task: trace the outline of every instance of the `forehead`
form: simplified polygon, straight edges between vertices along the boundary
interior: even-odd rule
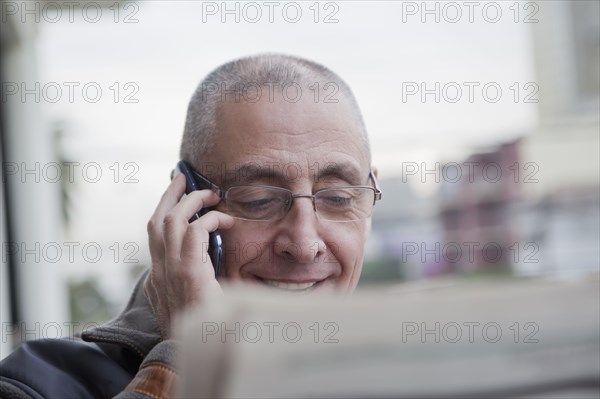
[[[212,151],[207,156],[203,163],[225,163],[230,170],[245,164],[278,166],[282,167],[291,164],[304,170],[329,167],[336,165],[347,171],[354,169],[356,174],[368,173],[369,165],[367,148],[361,136],[361,127],[350,103],[340,95],[337,103],[327,103],[315,100],[313,93],[307,91],[296,103],[282,98],[263,96],[258,102],[231,101],[220,104],[217,115],[217,130]]]

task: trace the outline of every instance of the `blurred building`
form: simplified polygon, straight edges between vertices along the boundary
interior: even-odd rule
[[[538,22],[531,25],[536,66],[536,83],[539,90],[539,127],[521,139],[484,152],[473,154],[460,164],[463,170],[473,174],[456,181],[442,180],[440,215],[444,225],[446,243],[479,243],[479,250],[474,252],[475,260],[449,253],[445,260],[459,259],[445,264],[446,271],[463,271],[493,267],[508,268],[518,274],[556,273],[561,275],[597,272],[600,264],[600,164],[600,130],[599,126],[600,104],[600,34],[599,2],[576,1],[572,2],[545,2],[541,5]],[[443,167],[450,172],[456,164],[448,164]]]
[[[496,149],[471,155],[464,162],[444,164],[441,175],[446,177],[441,182],[440,217],[444,227],[446,251],[444,251],[445,271],[470,271],[483,268],[506,269],[520,250],[519,236],[519,226],[515,217],[518,212],[518,203],[522,196],[518,180],[521,174],[518,156],[519,141],[503,145]]]
[[[420,248],[435,248],[436,244],[443,238],[440,234],[442,230],[437,213],[438,205],[438,199],[436,195],[420,196],[409,182],[411,178],[421,179],[419,176],[403,176],[394,178],[382,179],[379,183],[384,195],[383,200],[377,203],[373,216],[373,229],[367,247],[366,260],[361,281],[367,282],[374,281],[387,281],[394,279],[411,280],[434,274],[439,274],[442,263],[435,253],[424,256]]]
[[[57,265],[40,256],[39,245],[60,241],[62,225],[60,213],[60,187],[39,178],[40,166],[56,160],[50,123],[43,117],[39,100],[33,95],[7,95],[8,87],[12,84],[31,89],[39,80],[37,56],[37,41],[38,27],[34,17],[22,19],[20,13],[8,13],[9,7],[19,8],[20,4],[2,1],[1,45],[2,63],[2,113],[1,128],[2,164],[4,196],[2,200],[3,210],[8,210],[2,218],[2,230],[1,301],[2,345],[0,349],[0,358],[8,355],[12,344],[17,344],[22,339],[39,337],[44,326],[56,323],[61,327],[68,319],[67,300]]]
[[[453,272],[490,271],[523,275],[547,273],[564,276],[600,271],[600,2],[594,1],[538,2],[537,22],[530,24],[534,52],[539,124],[534,131],[526,132],[521,139],[491,148],[481,149],[464,159],[440,165],[437,180],[439,189],[433,196],[426,198],[417,197],[407,184],[405,177],[381,181],[384,197],[374,215],[373,247],[371,252],[385,260],[384,266],[399,268],[398,278],[408,279]]]
[[[0,266],[0,324],[3,328],[0,343],[0,359],[9,354],[13,347],[23,340],[44,338],[58,330],[58,335],[68,335],[66,327],[70,321],[67,286],[61,274],[61,265],[44,255],[41,249],[46,245],[64,242],[63,230],[64,222],[62,212],[64,205],[60,185],[41,177],[43,167],[61,160],[58,152],[56,130],[53,123],[43,111],[40,98],[39,50],[38,45],[39,27],[47,18],[44,13],[48,8],[41,2],[12,2],[1,0],[2,21],[0,28],[2,94],[0,130],[0,161],[2,168],[2,176],[0,233],[2,237],[2,262]],[[80,9],[91,3],[97,7],[112,7],[121,0],[109,3],[85,1],[71,3],[69,9]],[[48,7],[53,10],[62,6],[56,3]],[[53,331],[46,335],[46,327]]]
[[[516,265],[516,271],[523,273],[535,272],[543,266],[545,272],[574,273],[599,270],[600,261],[600,34],[600,3],[596,1],[573,1],[569,2],[544,2],[540,10],[539,23],[532,24],[533,40],[535,54],[537,82],[539,86],[539,127],[522,141],[520,148],[520,158],[523,163],[534,162],[539,169],[537,183],[522,184],[525,206],[522,221],[522,231],[527,240],[538,242],[540,249],[540,267],[523,263]]]

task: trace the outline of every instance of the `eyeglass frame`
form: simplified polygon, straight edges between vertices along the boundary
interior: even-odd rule
[[[372,170],[369,171],[369,179],[373,181],[375,187],[365,186],[352,186],[330,187],[317,190],[314,194],[294,194],[291,190],[281,187],[256,184],[257,185],[248,184],[233,186],[226,189],[222,189],[196,170],[190,167],[190,171],[194,174],[194,177],[200,180],[203,185],[218,195],[221,200],[227,200],[227,192],[231,189],[237,187],[275,188],[275,189],[289,192],[291,200],[287,209],[282,217],[285,217],[293,205],[293,201],[297,198],[311,198],[313,206],[313,209],[318,218],[319,214],[316,205],[316,195],[320,192],[328,190],[338,190],[357,188],[365,188],[374,190],[374,196],[373,205],[382,198],[382,192]],[[243,220],[263,222],[264,221],[281,220],[279,219],[251,219],[236,217],[237,218]],[[348,222],[364,220],[365,219],[357,219],[353,220],[329,220],[336,222]]]

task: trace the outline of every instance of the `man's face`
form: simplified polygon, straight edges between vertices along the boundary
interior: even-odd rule
[[[272,101],[265,95],[257,103],[229,102],[220,105],[217,121],[218,129],[213,149],[203,161],[201,172],[217,168],[220,173],[207,175],[224,190],[233,185],[258,184],[287,188],[295,194],[311,194],[320,189],[335,186],[372,185],[368,177],[370,168],[367,151],[359,135],[360,131],[347,100],[340,98],[338,103],[315,102],[312,93],[308,89],[296,104],[276,96]],[[233,280],[242,279],[298,292],[351,291],[356,287],[362,268],[364,247],[370,228],[370,219],[347,222],[335,222],[323,220],[317,217],[310,198],[296,198],[286,216],[276,221],[250,221],[237,219],[231,229],[221,231],[224,255],[222,268],[224,277]],[[247,173],[246,166],[257,168],[259,173]],[[221,203],[216,209],[224,209]]]

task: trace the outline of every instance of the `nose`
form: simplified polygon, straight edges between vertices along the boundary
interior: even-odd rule
[[[317,216],[313,206],[313,202],[311,196],[307,196],[297,195],[295,198],[286,216],[279,221],[276,228],[278,229],[275,239],[274,252],[279,256],[290,262],[301,263],[313,263],[318,261],[324,256],[326,249],[325,243],[321,236],[321,230]]]

